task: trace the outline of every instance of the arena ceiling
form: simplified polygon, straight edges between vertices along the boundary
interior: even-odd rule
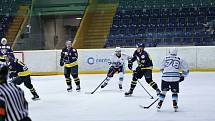
[[[88,4],[88,0],[35,0],[33,7],[34,15],[60,15],[64,14],[77,15],[81,15],[83,14],[85,9]]]

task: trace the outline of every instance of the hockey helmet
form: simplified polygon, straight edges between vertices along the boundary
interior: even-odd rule
[[[2,45],[6,45],[7,43],[7,39],[6,38],[2,38],[1,41],[1,42]]]
[[[175,48],[170,48],[169,50],[169,54],[173,56],[177,56],[177,50],[178,52],[177,48],[173,47]]]
[[[66,40],[66,45],[71,44],[73,43],[69,40],[67,42]]]
[[[120,47],[116,47],[115,50],[115,52],[121,52],[121,48]]]
[[[67,48],[71,48],[72,47],[72,43],[69,39],[67,42],[66,40],[65,46],[66,44]]]
[[[145,48],[145,44],[143,43],[137,43],[136,47],[139,48]]]

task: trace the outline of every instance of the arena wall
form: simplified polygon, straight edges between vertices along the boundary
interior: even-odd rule
[[[33,75],[44,75],[59,74],[63,74],[63,67],[59,67],[60,53],[61,50],[40,50],[36,51],[23,51],[23,55],[22,59],[27,65],[32,72]],[[182,57],[183,59],[187,61],[191,69],[191,71],[215,71],[215,58],[214,54],[215,50],[215,47],[211,46],[205,47],[200,47],[196,46],[194,47],[182,47],[178,48],[178,55]],[[108,63],[107,63],[111,56],[114,52],[115,49],[81,49],[79,50],[78,51],[79,57],[78,61],[79,65],[79,72],[82,73],[92,73],[90,74],[97,73],[106,73],[109,67]],[[159,67],[163,58],[168,54],[168,51],[169,47],[158,47],[154,48],[146,48],[146,50],[150,55],[153,61],[154,67],[154,71],[157,72],[159,71]],[[132,56],[133,52],[134,52],[135,48],[124,48],[123,47],[122,52]],[[130,72],[127,68],[125,72]],[[135,68],[136,64],[134,64]]]

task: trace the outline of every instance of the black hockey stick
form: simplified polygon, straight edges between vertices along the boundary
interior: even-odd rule
[[[148,109],[155,103],[160,99],[158,98],[152,102],[149,106],[145,106],[139,105],[141,108]]]
[[[89,93],[92,94],[97,91],[97,90],[104,82],[108,77],[106,77],[95,89],[91,92]]]
[[[151,99],[155,99],[154,98],[145,88],[142,84],[143,83],[140,83],[139,79],[138,81],[141,86],[147,93],[151,98]]]

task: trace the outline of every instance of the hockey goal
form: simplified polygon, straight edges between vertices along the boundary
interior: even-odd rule
[[[24,63],[24,52],[20,51],[14,51],[14,54],[15,58],[16,58],[22,62]]]

